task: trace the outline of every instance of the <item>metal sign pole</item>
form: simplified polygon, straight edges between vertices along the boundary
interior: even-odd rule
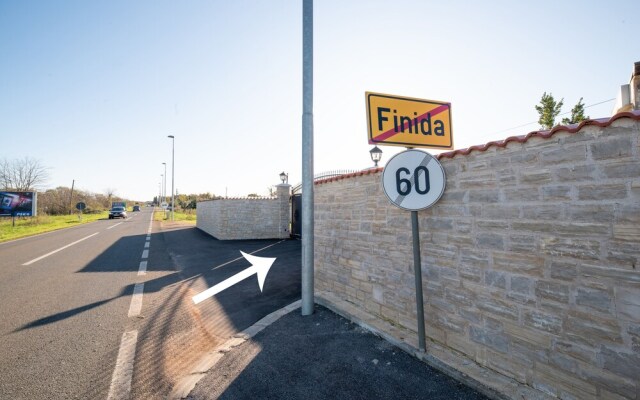
[[[423,352],[426,351],[425,326],[424,317],[423,294],[422,283],[421,262],[420,245],[419,234],[418,211],[411,211],[413,246],[414,269],[416,293],[417,317],[418,328],[419,350]]]

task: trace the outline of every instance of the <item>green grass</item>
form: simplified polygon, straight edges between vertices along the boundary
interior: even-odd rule
[[[0,218],[0,242],[3,242],[29,236],[79,225],[83,223],[91,222],[100,219],[108,218],[108,212],[104,212],[97,214],[86,214],[82,215],[82,221],[80,221],[77,214],[71,215],[56,216],[40,215],[36,217],[16,217],[15,222],[15,227],[12,225],[12,217],[4,217]]]
[[[195,224],[196,222],[196,214],[195,210],[190,210],[187,212],[179,210],[176,210],[175,215],[175,221],[182,221]],[[162,211],[154,211],[154,221],[170,221],[170,213]]]

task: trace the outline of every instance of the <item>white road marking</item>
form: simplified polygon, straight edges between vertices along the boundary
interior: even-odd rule
[[[121,342],[116,362],[108,395],[107,400],[128,400],[130,396],[135,354],[137,341],[138,330],[126,332],[122,335]]]
[[[241,256],[239,257],[234,259],[214,267],[211,269],[213,270],[217,269],[232,263],[239,260],[244,259],[244,258],[245,257]],[[277,242],[247,254],[251,254],[251,255],[271,247],[281,243],[285,241],[286,240],[282,240],[278,242]]]
[[[139,266],[139,270],[137,275],[140,276],[146,275],[147,263],[147,261],[141,261]]]
[[[100,232],[95,232],[97,233],[92,234],[74,242],[60,248],[37,258],[22,264],[23,266],[27,266],[32,264],[45,258],[56,253],[74,245],[83,241],[98,234]]]
[[[150,240],[151,236],[149,233],[146,237],[146,240]]]
[[[143,250],[141,258],[143,259],[147,259],[149,255],[149,251],[150,250],[147,249]]]
[[[124,222],[120,222],[118,223],[107,228],[106,227],[107,231],[109,229],[111,229],[123,223]]]
[[[141,310],[142,306],[143,295],[144,283],[135,284],[131,302],[128,314],[128,317],[134,317],[140,315]]]
[[[145,248],[149,248],[150,244],[150,242],[148,241],[146,241],[144,247]]]

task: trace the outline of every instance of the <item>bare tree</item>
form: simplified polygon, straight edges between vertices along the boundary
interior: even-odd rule
[[[0,161],[0,186],[6,190],[27,191],[36,189],[43,184],[49,179],[48,168],[42,165],[41,161],[27,156],[26,158],[10,160],[4,159]]]
[[[114,188],[109,187],[109,188],[104,189],[105,196],[107,197],[108,201],[108,207],[111,207],[111,203],[116,194],[116,189]]]

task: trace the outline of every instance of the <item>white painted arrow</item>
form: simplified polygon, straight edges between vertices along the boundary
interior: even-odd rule
[[[242,256],[253,265],[252,266],[240,272],[204,291],[192,297],[195,304],[197,304],[208,298],[213,296],[219,293],[256,273],[259,285],[261,292],[262,292],[265,279],[270,269],[276,258],[269,258],[253,256],[245,253],[241,251]]]

